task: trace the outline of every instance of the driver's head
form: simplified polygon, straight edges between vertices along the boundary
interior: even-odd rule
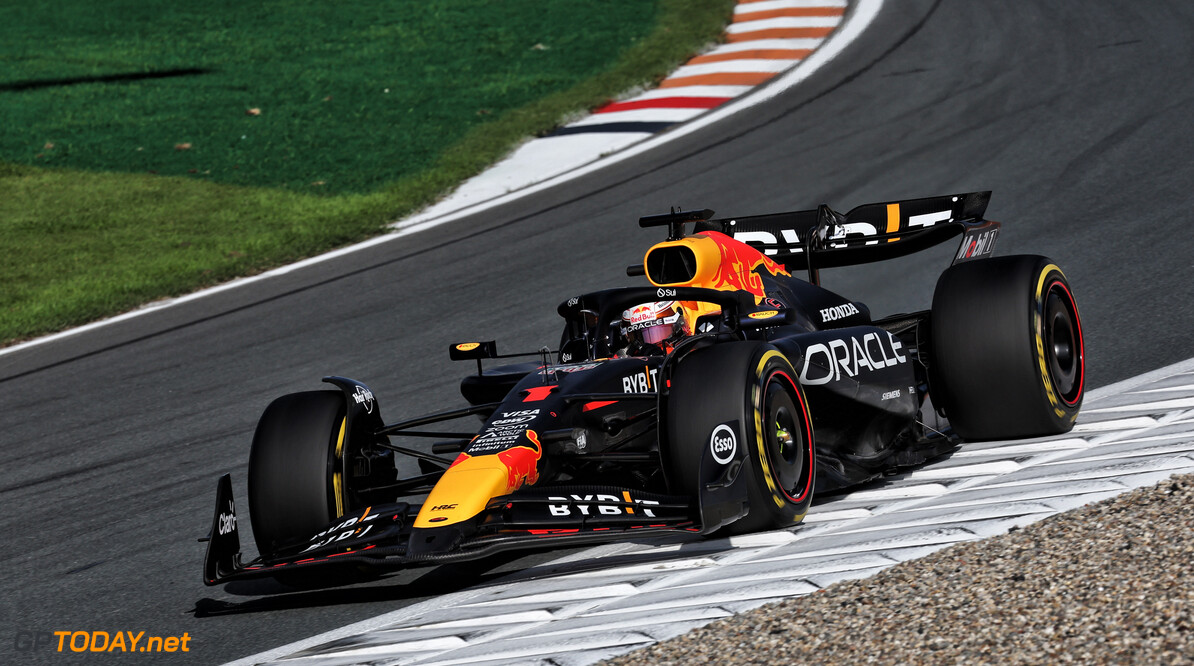
[[[628,342],[633,346],[644,344],[661,346],[683,336],[685,332],[685,323],[681,309],[675,301],[662,301],[641,304],[623,312],[622,323],[622,330]]]

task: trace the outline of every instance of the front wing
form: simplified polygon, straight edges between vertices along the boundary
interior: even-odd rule
[[[541,489],[495,498],[448,550],[424,554],[410,544],[419,532],[411,527],[421,506],[402,502],[367,508],[356,516],[344,516],[305,542],[293,545],[243,563],[230,475],[223,475],[218,482],[216,508],[207,542],[203,578],[208,586],[232,581],[308,572],[316,568],[353,568],[381,572],[419,565],[433,565],[479,559],[507,550],[561,547],[665,535],[696,535],[702,532],[697,502],[689,498],[650,494],[635,490],[606,487],[561,487]]]

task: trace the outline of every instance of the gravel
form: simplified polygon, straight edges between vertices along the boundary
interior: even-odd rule
[[[955,545],[921,559],[898,564],[870,578],[838,583],[809,595],[763,606],[603,663],[660,665],[704,663],[737,664],[815,663],[1018,664],[1194,664],[1194,475],[1185,475],[1052,517],[997,537]]]

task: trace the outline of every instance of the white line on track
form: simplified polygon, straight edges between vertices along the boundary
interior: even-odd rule
[[[838,17],[783,17],[779,18],[745,21],[731,24],[727,29],[727,33],[733,35],[771,29],[802,28],[834,28],[838,22]]]

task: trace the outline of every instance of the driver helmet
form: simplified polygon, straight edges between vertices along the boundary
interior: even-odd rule
[[[674,301],[661,301],[644,303],[624,311],[622,318],[622,330],[628,342],[634,347],[641,344],[658,345],[680,338],[685,332],[685,321],[679,304]]]

